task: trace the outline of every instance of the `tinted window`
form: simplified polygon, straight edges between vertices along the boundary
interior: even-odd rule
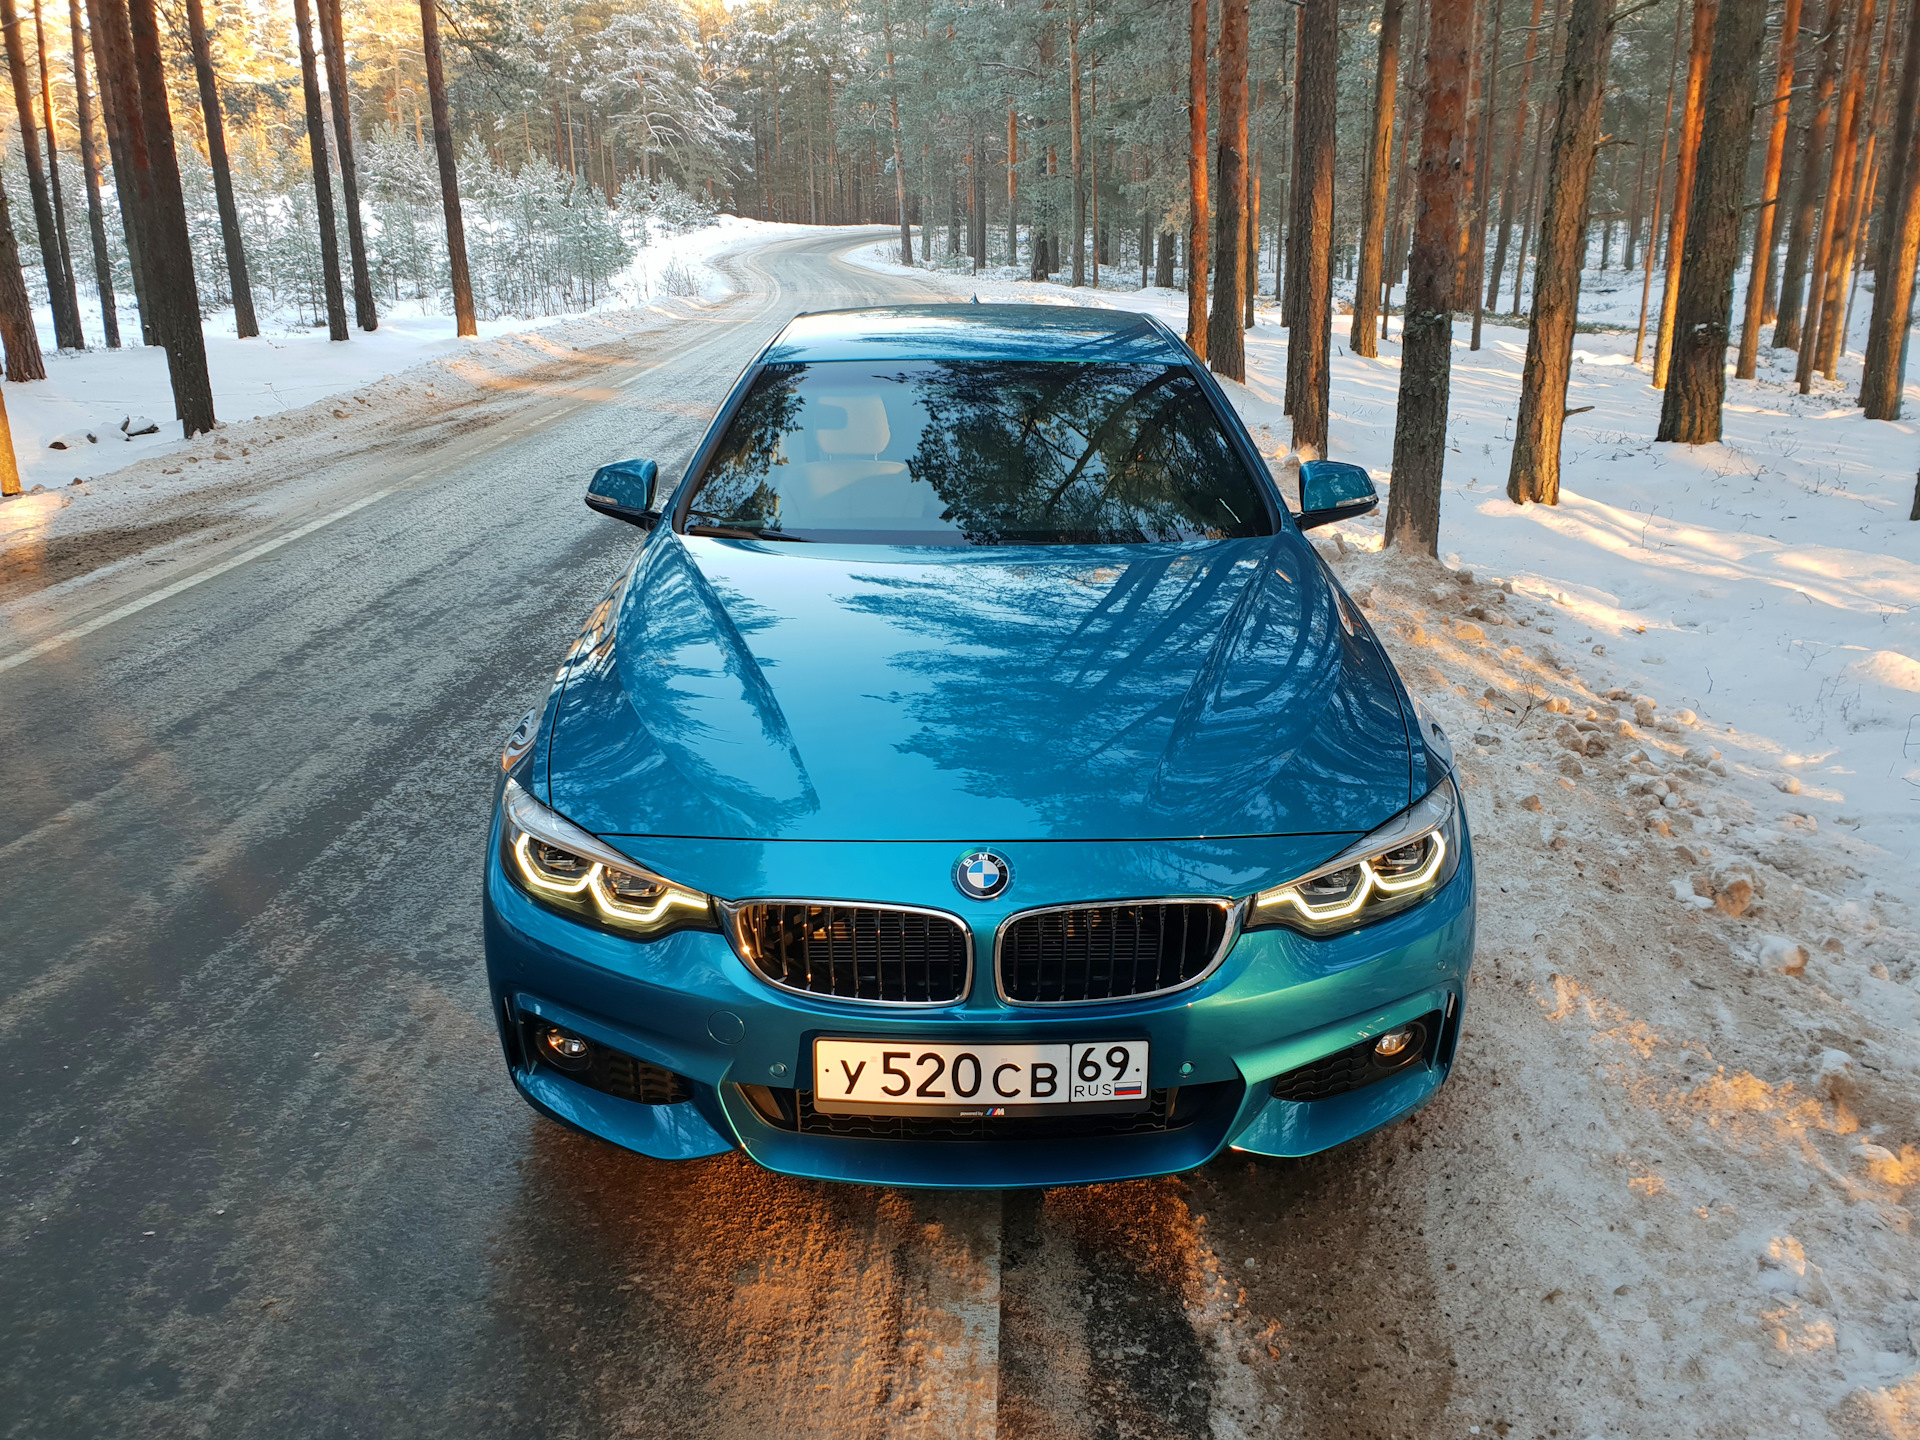
[[[791,363],[769,367],[757,378],[690,498],[688,533],[736,533],[815,541],[950,545],[1144,543],[1270,534],[1271,522],[1256,481],[1234,452],[1198,382],[1183,368],[1163,365],[985,361]]]

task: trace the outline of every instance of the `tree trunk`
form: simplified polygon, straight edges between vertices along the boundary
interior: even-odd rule
[[[1762,173],[1760,205],[1756,220],[1736,374],[1738,378],[1753,379],[1756,373],[1759,335],[1766,292],[1772,270],[1773,242],[1795,64],[1795,51],[1803,0],[1786,0],[1778,45],[1769,140]]]
[[[1574,0],[1556,101],[1556,116],[1526,358],[1507,491],[1512,501],[1558,504],[1560,452],[1581,279],[1581,252],[1604,103],[1608,50],[1611,42],[1613,0]]]
[[[1414,232],[1408,272],[1386,544],[1427,556],[1438,555],[1440,501],[1450,392],[1451,324],[1456,292],[1467,154],[1462,144],[1472,67],[1475,0],[1430,0],[1425,57],[1425,86]]]
[[[88,0],[96,63],[104,95],[111,91],[113,106],[120,118],[127,161],[127,187],[138,216],[136,227],[148,283],[147,303],[155,338],[166,350],[176,409],[186,437],[212,430],[215,420],[196,282],[174,140],[158,24],[152,0]]]
[[[1674,324],[1675,339],[1656,440],[1690,445],[1719,441],[1734,282],[1741,252],[1743,196],[1751,138],[1756,83],[1766,26],[1767,0],[1721,0],[1707,85],[1699,149],[1702,160],[1695,177]]]
[[[1306,227],[1307,194],[1300,181],[1300,161],[1302,92],[1299,58],[1305,47],[1307,18],[1304,6],[1294,8],[1295,34],[1289,175],[1290,192],[1282,295],[1282,326],[1291,328],[1299,308],[1298,295],[1303,264],[1300,238]],[[1296,395],[1298,369],[1297,356],[1289,345],[1284,403],[1285,414],[1292,414]]]
[[[1163,231],[1158,233],[1155,260],[1154,281],[1155,287],[1172,289],[1175,283],[1175,237],[1172,232]]]
[[[1639,313],[1633,364],[1639,365],[1643,358],[1653,270],[1658,252],[1658,237],[1665,190],[1665,168],[1672,140],[1672,114],[1681,38],[1686,29],[1687,12],[1684,3],[1676,3],[1675,27],[1663,126],[1660,162],[1654,179],[1654,201],[1648,227],[1643,258],[1643,290]]]
[[[1071,286],[1078,287],[1085,285],[1085,254],[1087,225],[1081,117],[1082,83],[1078,55],[1079,21],[1076,4],[1069,3],[1069,43],[1070,157],[1072,197],[1073,250],[1071,268]]]
[[[308,0],[294,0],[298,44],[300,52],[307,128],[321,252],[322,280],[331,341],[344,342],[349,338],[339,267],[338,242],[323,112],[320,97]]]
[[[1417,178],[1418,148],[1421,114],[1421,88],[1418,76],[1423,66],[1415,64],[1403,68],[1403,93],[1397,108],[1402,111],[1400,159],[1396,167],[1386,226],[1386,255],[1383,263],[1380,338],[1388,339],[1392,290],[1402,277],[1405,260],[1410,200]],[[1412,45],[1406,49],[1415,57],[1425,56],[1426,0],[1414,0]]]
[[[1363,196],[1359,263],[1350,338],[1354,354],[1371,358],[1378,354],[1376,335],[1382,296],[1381,278],[1386,262],[1388,188],[1392,163],[1392,141],[1398,82],[1399,44],[1404,12],[1404,0],[1385,0],[1380,29],[1371,135],[1367,158],[1367,181]]]
[[[1868,101],[1866,74],[1871,67],[1871,35],[1860,44],[1859,69],[1851,83],[1851,105],[1842,105],[1847,118],[1849,165],[1841,223],[1829,261],[1815,359],[1816,366],[1829,380],[1837,378],[1837,364],[1845,344],[1846,289],[1857,238],[1872,196],[1867,189],[1873,178],[1873,156],[1879,93],[1884,86],[1885,63],[1890,53],[1893,3],[1889,0],[1880,48],[1882,75]]]
[[[1531,17],[1524,51],[1514,117],[1514,127],[1510,142],[1501,193],[1491,277],[1485,293],[1485,307],[1497,309],[1499,291],[1506,262],[1524,152],[1529,88],[1537,52],[1538,34],[1544,8],[1544,0],[1533,0]]]
[[[1868,418],[1888,421],[1900,418],[1904,373],[1904,351],[1911,315],[1916,264],[1920,262],[1920,17],[1909,16],[1896,105],[1894,137],[1888,155],[1886,201],[1874,271],[1876,279],[1859,402]],[[1916,488],[1916,518],[1920,520],[1920,488]]]
[[[46,379],[45,367],[20,262],[18,244],[4,190],[0,187],[0,346],[4,346],[7,381],[19,382]]]
[[[1018,220],[1018,186],[1019,138],[1017,116],[1013,103],[1009,101],[1007,112],[1006,143],[1006,173],[1008,264],[1016,267],[1019,259]]]
[[[91,99],[86,78],[86,47],[79,0],[70,0],[73,74],[77,109],[77,120],[88,205],[90,237],[95,265],[96,282],[107,346],[111,349],[121,348],[111,260],[107,244],[96,150],[93,134]]]
[[[1244,304],[1243,329],[1253,329],[1256,323],[1255,303],[1259,282],[1259,263],[1261,244],[1261,209],[1264,148],[1253,154],[1249,167],[1246,237],[1243,249],[1245,264],[1245,280],[1242,287]]]
[[[108,138],[110,160],[122,224],[123,238],[128,254],[142,344],[156,346],[159,342],[153,324],[153,313],[148,301],[149,288],[143,251],[138,237],[139,205],[132,181],[126,131],[115,90],[106,80],[106,67],[101,58],[97,28],[94,33],[95,74],[98,80],[101,115]],[[90,22],[93,18],[92,0],[86,0]]]
[[[74,327],[75,348],[85,348],[77,300],[77,287],[63,197],[63,188],[58,161],[58,146],[52,106],[50,73],[40,0],[34,0],[37,57],[39,66],[43,121],[47,143],[47,159],[51,201],[54,213],[61,272],[63,277],[65,302]]]
[[[1299,66],[1300,102],[1295,171],[1302,196],[1304,224],[1297,256],[1301,272],[1297,313],[1290,324],[1288,350],[1300,355],[1293,413],[1293,448],[1304,455],[1309,446],[1317,457],[1326,453],[1330,404],[1331,292],[1334,218],[1336,82],[1339,30],[1338,0],[1304,0],[1305,31]]]
[[[1475,163],[1476,191],[1467,246],[1468,258],[1468,292],[1459,300],[1471,304],[1473,315],[1469,349],[1476,351],[1481,347],[1483,308],[1481,286],[1484,278],[1486,235],[1491,194],[1493,149],[1498,111],[1498,83],[1504,8],[1503,0],[1491,0],[1494,16],[1492,36],[1485,59],[1486,91],[1483,116],[1480,122],[1479,148]]]
[[[1545,107],[1542,103],[1536,123],[1535,145],[1522,221],[1521,241],[1515,264],[1512,313],[1519,314],[1528,261],[1533,257],[1533,230],[1540,213],[1539,188],[1543,165],[1551,133],[1546,123]],[[1549,32],[1549,75],[1561,59],[1558,47],[1564,6],[1563,0],[1556,0]]]
[[[1705,90],[1719,0],[1695,0],[1686,97],[1682,117],[1675,187],[1669,226],[1662,303],[1651,382],[1653,388],[1665,389],[1674,341],[1674,321],[1679,294],[1695,172],[1697,168]]]
[[[83,349],[70,276],[62,262],[56,225],[40,149],[39,128],[33,112],[33,93],[15,0],[0,0],[0,24],[4,24],[7,59],[20,127],[20,135],[58,349]]]
[[[1190,207],[1187,260],[1187,317],[1186,343],[1197,358],[1205,360],[1208,346],[1207,301],[1209,270],[1208,122],[1207,67],[1209,0],[1189,0],[1189,102],[1188,169]]]
[[[1218,177],[1220,190],[1216,232],[1219,239],[1213,269],[1214,290],[1208,337],[1208,360],[1213,371],[1236,380],[1245,380],[1244,342],[1246,209],[1248,201],[1248,118],[1247,63],[1249,0],[1221,0],[1221,35],[1219,57]]]
[[[364,237],[354,146],[340,0],[315,0],[336,141],[353,279],[356,321],[364,331],[376,331],[378,321]]]
[[[883,3],[882,12],[888,76],[890,120],[893,150],[896,198],[901,242],[901,265],[911,267],[914,263],[906,190],[893,41],[889,7]],[[435,0],[420,0],[424,7]]]
[[[1863,0],[1847,47],[1837,118],[1813,266],[1810,273],[1795,380],[1801,394],[1808,394],[1823,342],[1822,325],[1838,297],[1839,279],[1833,268],[1841,261],[1842,237],[1857,139],[1859,86],[1863,81],[1875,10],[1875,0]]]
[[[424,59],[429,94],[447,238],[458,337],[470,337],[478,334],[466,248],[451,125],[446,93],[435,0],[420,0]],[[896,174],[899,170],[898,132],[896,127]]]
[[[201,0],[187,0],[186,7],[190,40],[222,230],[238,336],[243,339],[260,334],[251,295],[250,280],[234,195],[224,134],[224,125]]]
[[[1773,347],[1799,349],[1806,273],[1815,230],[1816,216],[1830,166],[1827,142],[1833,116],[1834,99],[1841,58],[1843,0],[1827,0],[1821,35],[1821,51],[1808,120],[1800,144],[1800,163],[1795,202],[1777,297],[1777,319],[1773,339]]]
[[[13,496],[21,493],[22,487],[4,397],[0,395],[0,496]]]

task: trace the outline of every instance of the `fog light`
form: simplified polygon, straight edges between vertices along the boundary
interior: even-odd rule
[[[540,1030],[538,1042],[542,1057],[561,1069],[569,1071],[582,1071],[589,1067],[591,1059],[591,1044],[583,1038],[557,1027],[549,1026]]]
[[[1375,1053],[1383,1059],[1391,1060],[1402,1056],[1413,1042],[1415,1035],[1414,1027],[1403,1027],[1379,1036],[1374,1047]]]

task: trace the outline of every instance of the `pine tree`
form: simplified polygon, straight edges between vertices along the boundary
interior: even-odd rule
[[[1740,257],[1743,196],[1751,138],[1755,87],[1766,23],[1767,0],[1720,0],[1704,107],[1699,164],[1691,197],[1680,292],[1674,310],[1674,342],[1656,439],[1690,445],[1719,441],[1734,280]]]
[[[94,136],[91,100],[86,74],[86,48],[79,0],[70,0],[73,79],[76,98],[77,120],[97,291],[101,309],[106,343],[111,350],[121,348],[112,262],[108,247],[100,188],[101,184]]]
[[[1359,260],[1350,342],[1356,356],[1377,357],[1376,329],[1379,319],[1387,234],[1388,189],[1392,162],[1392,144],[1398,75],[1399,47],[1405,0],[1384,0],[1378,46],[1371,137],[1367,153],[1367,183],[1364,191]]]
[[[349,245],[357,323],[364,331],[376,331],[378,323],[364,235],[351,119],[340,0],[315,0],[333,120]]]
[[[33,93],[15,0],[0,0],[0,25],[4,25],[8,68],[18,115],[22,148],[57,344],[60,349],[84,348],[70,278],[62,261],[41,150],[38,124],[33,111]]]
[[[325,125],[321,103],[308,0],[293,0],[305,102],[306,122],[320,246],[321,274],[330,339],[341,343],[349,338],[339,266],[338,244]]]
[[[1247,100],[1248,0],[1222,0],[1219,63],[1218,173],[1220,197],[1213,303],[1208,341],[1208,361],[1213,371],[1236,380],[1245,380],[1244,330],[1249,123]]]
[[[1875,286],[1859,403],[1869,419],[1900,419],[1905,349],[1910,322],[1916,264],[1920,262],[1920,115],[1920,17],[1909,14],[1895,112],[1895,129],[1886,173],[1887,195],[1875,265]],[[1917,486],[1914,519],[1920,519],[1920,490]]]
[[[54,216],[60,277],[65,308],[72,324],[73,348],[85,348],[79,316],[77,291],[58,154],[57,134],[53,113],[50,69],[40,0],[34,0],[33,11],[42,108],[41,114],[47,145],[47,161],[50,198]],[[60,306],[56,304],[53,308],[58,315]]]
[[[1795,379],[1801,394],[1809,393],[1822,344],[1821,326],[1838,298],[1840,278],[1834,267],[1841,254],[1840,233],[1848,201],[1858,126],[1859,94],[1864,82],[1876,0],[1861,0],[1842,63],[1834,142],[1827,166],[1825,189],[1813,263],[1809,273]]]
[[[1558,504],[1560,452],[1580,288],[1584,232],[1605,95],[1608,48],[1611,41],[1613,0],[1573,0],[1567,31],[1565,57],[1556,95],[1556,112],[1530,324],[1507,492],[1512,501]]]
[[[1300,98],[1294,171],[1300,194],[1301,233],[1295,255],[1301,272],[1295,313],[1289,319],[1289,358],[1298,355],[1293,388],[1293,449],[1325,455],[1329,425],[1332,282],[1331,268],[1334,233],[1338,36],[1338,0],[1304,0],[1303,37],[1297,73]]]
[[[1688,75],[1680,130],[1675,186],[1666,245],[1666,267],[1651,383],[1655,389],[1665,389],[1674,341],[1674,320],[1680,292],[1681,274],[1700,139],[1705,87],[1719,0],[1694,0]]]
[[[17,382],[46,379],[45,367],[21,266],[18,245],[4,189],[0,186],[0,346],[4,347],[7,381]]]
[[[1430,557],[1438,554],[1440,500],[1450,393],[1452,322],[1461,232],[1466,159],[1463,137],[1472,62],[1474,0],[1430,0],[1425,55],[1425,105],[1422,119],[1414,239],[1409,263],[1386,544]]]
[[[1795,201],[1777,296],[1777,321],[1772,342],[1775,348],[1799,349],[1806,274],[1820,199],[1825,189],[1828,163],[1828,132],[1831,127],[1844,28],[1842,0],[1827,0],[1821,33],[1821,49],[1806,125],[1801,138]]]
[[[1795,68],[1795,52],[1803,0],[1785,0],[1777,51],[1776,68],[1768,145],[1762,172],[1760,204],[1757,214],[1736,374],[1738,378],[1751,379],[1756,375],[1758,345],[1766,294],[1771,279],[1777,216],[1781,191],[1781,173]]]
[[[478,335],[460,200],[450,118],[434,0],[420,0],[422,43],[449,256],[457,335],[465,338]]]
[[[226,143],[224,119],[217,88],[210,43],[201,0],[185,0],[190,42],[210,162],[214,182],[238,338],[251,338],[259,335],[244,245],[235,198]]]
[[[1206,359],[1208,343],[1207,294],[1209,273],[1208,112],[1208,72],[1209,0],[1189,0],[1188,193],[1189,197],[1186,343],[1198,359]]]
[[[1507,257],[1509,239],[1513,224],[1527,129],[1528,97],[1536,55],[1545,0],[1533,0],[1515,105],[1513,128],[1502,187],[1491,276],[1486,291],[1484,305],[1497,311],[1498,297]]]

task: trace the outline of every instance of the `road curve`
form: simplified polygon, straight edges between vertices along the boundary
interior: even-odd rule
[[[1178,1180],[1015,1195],[903,1194],[774,1178],[736,1156],[672,1167],[618,1151],[539,1120],[511,1092],[487,1015],[476,886],[497,746],[512,720],[537,699],[591,599],[631,556],[638,535],[583,508],[584,479],[600,462],[649,453],[677,472],[740,365],[794,311],[921,297],[921,288],[837,262],[843,236],[778,243],[738,259],[746,290],[714,316],[646,336],[618,370],[526,402],[514,424],[342,458],[329,493],[360,508],[12,666],[0,681],[7,782],[0,790],[0,1077],[0,1435],[1007,1436],[1424,1435],[1449,1401],[1450,1363],[1413,1199],[1395,1197],[1394,1163],[1421,1143],[1419,1122],[1304,1165],[1229,1157]],[[167,586],[167,573],[75,599],[77,617],[110,615]]]

